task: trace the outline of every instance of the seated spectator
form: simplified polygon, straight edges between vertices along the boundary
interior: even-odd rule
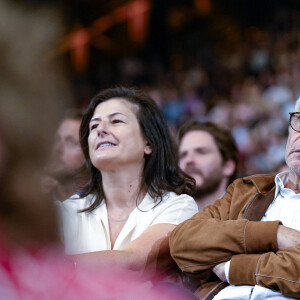
[[[83,118],[80,130],[80,141],[88,166],[91,178],[81,196],[74,196],[61,203],[64,238],[67,253],[72,255],[76,263],[89,262],[94,265],[107,266],[133,272],[148,278],[171,269],[175,264],[170,255],[168,243],[169,235],[176,225],[189,218],[197,212],[197,207],[194,199],[187,194],[193,194],[194,184],[178,167],[169,131],[160,111],[155,102],[149,97],[133,89],[121,87],[100,91],[92,100]]]
[[[55,200],[63,201],[63,200],[67,199],[80,190],[86,181],[86,175],[84,171],[84,157],[79,140],[79,131],[82,115],[79,111],[73,110],[72,111],[68,111],[62,120],[55,134],[54,143],[49,161],[45,169],[45,173],[42,179],[42,187],[45,192],[49,192]]]
[[[290,123],[289,134],[286,149],[286,162],[288,166],[288,171],[273,175],[255,175],[235,180],[229,187],[225,195],[189,220],[178,226],[173,232],[170,239],[171,254],[183,272],[196,277],[202,284],[195,294],[201,299],[277,299],[300,298],[300,226],[298,213],[300,208],[300,189],[299,185],[300,177],[300,98],[296,101],[295,112],[290,113]]]
[[[195,198],[200,212],[208,205],[212,204],[215,200],[220,198],[225,192],[228,185],[236,178],[238,163],[238,150],[235,142],[229,131],[225,130],[210,122],[205,122],[192,121],[184,123],[179,129],[178,134],[178,145],[179,165],[182,170],[190,176],[194,178],[196,182],[197,194]]]

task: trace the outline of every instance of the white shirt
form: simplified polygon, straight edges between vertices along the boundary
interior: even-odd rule
[[[271,221],[280,220],[283,225],[300,231],[300,220],[299,216],[300,204],[300,194],[297,194],[290,189],[284,187],[288,180],[288,170],[287,172],[283,172],[276,175],[275,180],[276,187],[274,199],[261,220],[262,221]],[[218,293],[213,299],[216,300],[226,299],[237,300],[256,300],[271,299],[273,300],[290,299],[294,298],[287,297],[278,292],[259,286],[246,286],[248,285],[235,286],[229,285]],[[230,261],[225,264],[225,275],[229,283],[229,275]]]
[[[184,194],[180,195],[170,192],[165,195],[160,203],[156,206],[153,200],[147,192],[141,204],[132,211],[130,215],[115,242],[113,249],[111,249],[107,210],[105,200],[91,213],[86,212],[78,213],[79,210],[89,207],[95,197],[92,195],[80,199],[78,195],[74,195],[70,198],[59,204],[61,211],[63,227],[63,234],[66,251],[67,254],[75,254],[105,250],[119,250],[138,237],[147,229],[151,226],[157,224],[165,223],[177,225],[182,222],[191,217],[198,212],[197,204],[192,197]]]

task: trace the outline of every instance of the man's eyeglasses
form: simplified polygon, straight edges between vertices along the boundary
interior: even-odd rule
[[[289,115],[290,113],[290,118],[289,123],[292,129],[298,132],[300,132],[300,112],[290,112]]]

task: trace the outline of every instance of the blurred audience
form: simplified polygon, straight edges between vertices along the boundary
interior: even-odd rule
[[[231,131],[238,146],[240,154],[239,175],[246,175],[256,173],[272,173],[284,160],[284,146],[286,142],[288,121],[286,112],[293,110],[293,100],[300,96],[299,10],[282,10],[278,5],[278,11],[274,10],[274,16],[268,15],[270,20],[264,27],[244,26],[224,13],[216,15],[212,14],[193,22],[191,26],[184,27],[168,36],[167,45],[168,55],[159,57],[151,54],[147,57],[122,53],[109,59],[103,53],[93,54],[102,62],[98,65],[93,63],[90,67],[91,71],[78,86],[78,80],[74,80],[74,88],[81,93],[77,105],[84,105],[80,98],[89,98],[99,87],[117,84],[137,85],[148,92],[159,104],[175,136],[177,128],[183,121],[193,118],[214,122]]]

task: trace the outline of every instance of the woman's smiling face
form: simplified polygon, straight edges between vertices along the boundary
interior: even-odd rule
[[[135,105],[122,98],[113,98],[99,104],[96,108],[90,121],[88,142],[89,146],[89,153],[92,164],[101,171],[109,170],[113,170],[119,167],[127,165],[144,165],[144,154],[150,154],[152,150],[142,135],[140,127],[135,113],[138,109]]]

